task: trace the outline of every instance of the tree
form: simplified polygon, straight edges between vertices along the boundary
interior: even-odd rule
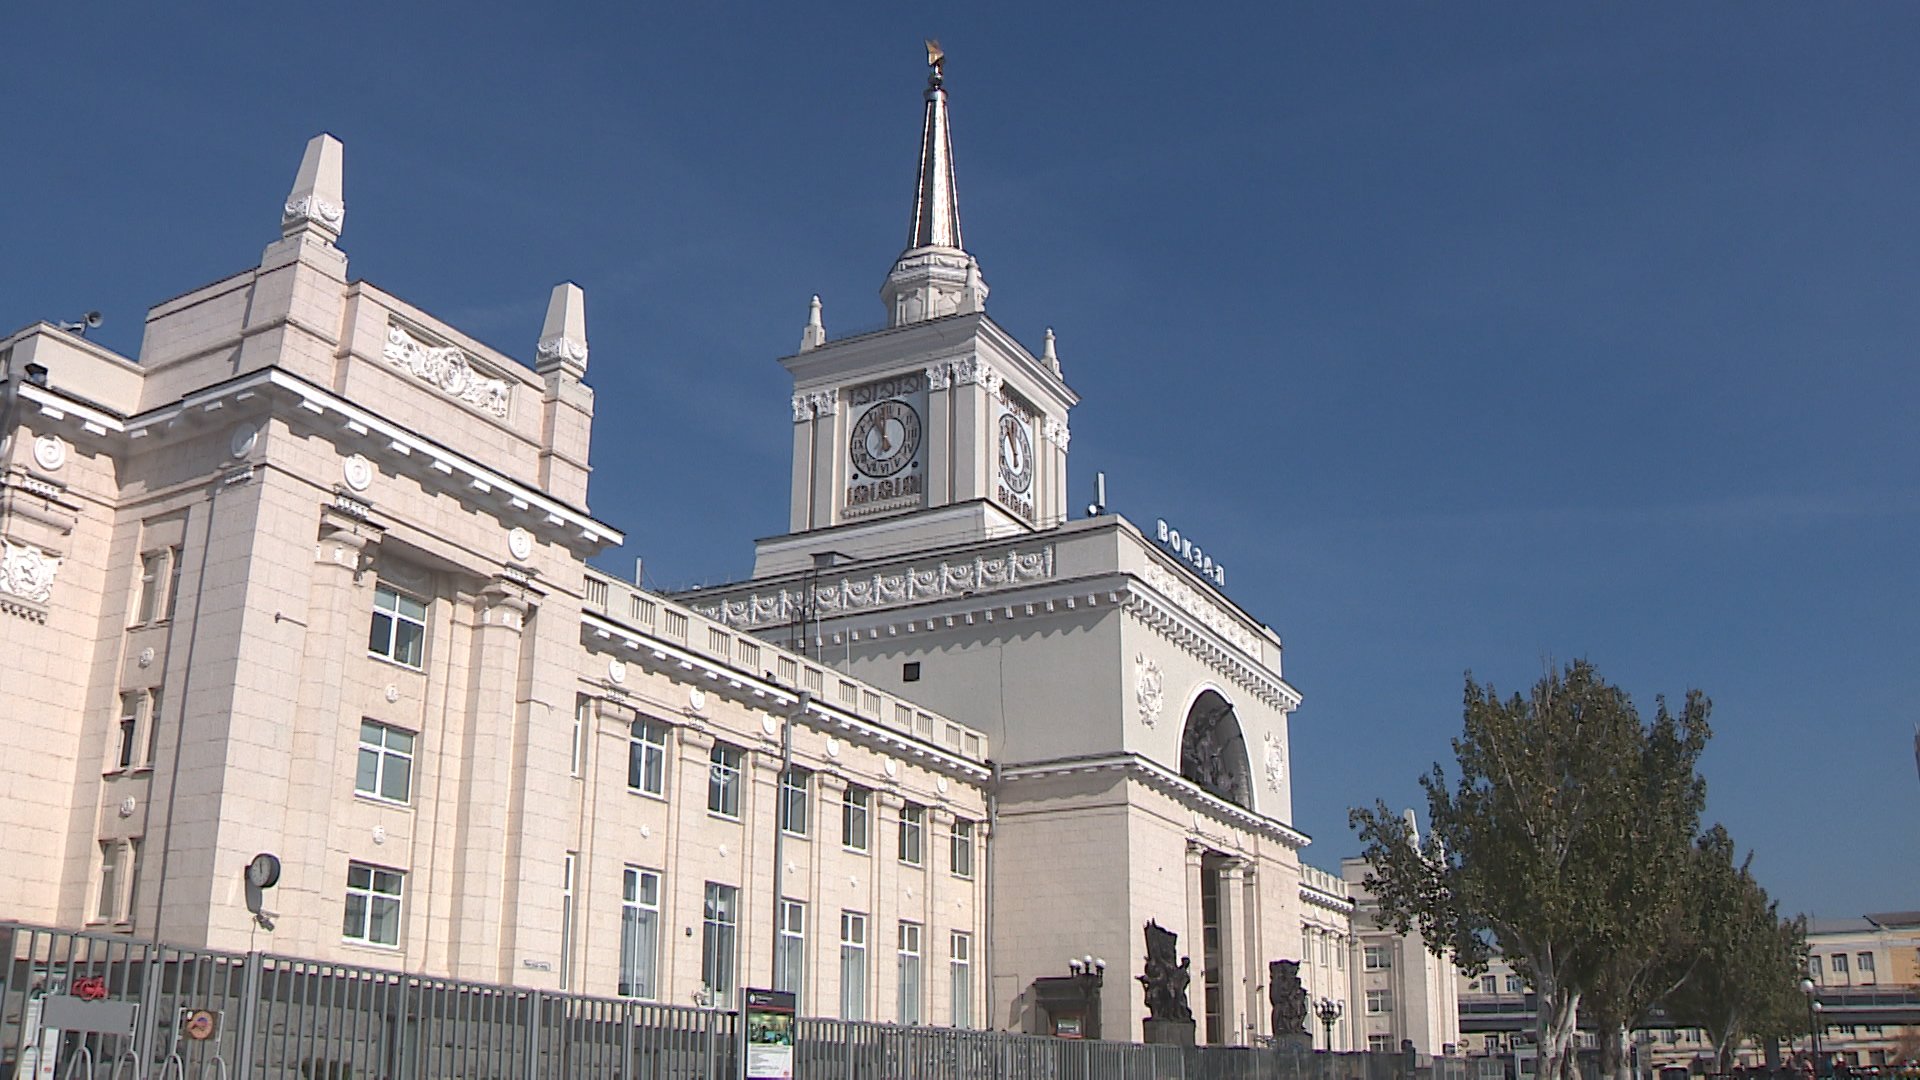
[[[1583,994],[1596,984],[1606,958],[1625,945],[1659,907],[1653,898],[1678,889],[1678,874],[1665,856],[1636,864],[1636,843],[1668,830],[1667,813],[1681,819],[1700,796],[1695,764],[1708,733],[1709,702],[1695,691],[1677,718],[1662,709],[1652,731],[1644,727],[1628,696],[1599,677],[1591,663],[1578,661],[1544,676],[1528,695],[1501,700],[1493,687],[1466,677],[1463,732],[1452,744],[1459,775],[1452,784],[1439,763],[1420,781],[1428,801],[1429,830],[1424,842],[1383,803],[1351,813],[1371,869],[1364,885],[1378,898],[1382,919],[1403,934],[1416,926],[1436,953],[1449,950],[1469,972],[1483,971],[1494,947],[1532,984],[1539,1002],[1535,1031],[1543,1079],[1572,1075],[1574,1031]],[[1661,810],[1656,830],[1639,802],[1651,790],[1673,798],[1676,806]]]
[[[1806,965],[1805,921],[1780,919],[1776,904],[1750,873],[1751,855],[1736,866],[1733,841],[1718,825],[1700,837],[1695,847],[1688,903],[1697,951],[1687,976],[1667,998],[1667,1010],[1677,1023],[1703,1028],[1713,1042],[1720,1070],[1729,1069],[1734,1051],[1748,1037],[1786,1038],[1806,1031],[1806,1001],[1797,987]]]

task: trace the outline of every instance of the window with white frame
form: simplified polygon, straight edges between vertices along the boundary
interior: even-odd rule
[[[176,609],[181,567],[180,548],[176,546],[152,550],[141,555],[141,573],[135,615],[135,626],[172,619]]]
[[[120,695],[120,715],[118,726],[117,752],[115,758],[117,769],[128,769],[136,764],[139,745],[139,725],[143,695],[137,692],[125,692]]]
[[[1808,960],[1809,973],[1813,981],[1817,983],[1823,982],[1823,962],[1821,957],[1817,955],[1809,955]],[[1916,952],[1920,955],[1920,949]],[[1918,954],[1916,959],[1920,959]]]
[[[709,812],[727,818],[738,819],[740,815],[741,773],[743,753],[739,748],[717,742],[710,752],[709,786],[707,807]]]
[[[1859,952],[1856,957],[1856,969],[1860,975],[1863,983],[1872,984],[1875,980],[1874,954],[1870,952]]]
[[[873,791],[856,785],[848,785],[843,800],[843,846],[848,849],[864,852],[869,850],[869,824]]]
[[[796,1014],[805,1008],[801,998],[804,985],[806,910],[804,902],[781,899],[778,923],[779,933],[776,947],[774,989],[793,993],[796,997],[795,1004]]]
[[[572,969],[571,965],[574,921],[575,879],[577,855],[573,852],[566,852],[563,858],[561,900],[559,968],[559,983],[562,990],[570,989]]]
[[[840,984],[841,988],[840,1017],[845,1020],[863,1020],[867,1018],[867,916],[861,913],[843,910],[840,921]]]
[[[1389,1013],[1393,1011],[1393,1001],[1391,989],[1368,989],[1365,993],[1365,1005],[1366,1013],[1370,1015]]]
[[[661,914],[661,876],[658,872],[628,865],[623,872],[620,964],[618,978],[618,993],[622,996],[651,1000],[657,998],[657,976]]]
[[[901,863],[918,866],[923,864],[923,855],[926,807],[908,802],[902,808],[899,829],[898,858]]]
[[[425,602],[400,592],[384,584],[376,585],[373,615],[370,628],[368,650],[371,655],[414,669],[419,669],[423,666],[426,610]]]
[[[1366,945],[1364,949],[1364,971],[1377,971],[1390,969],[1392,965],[1392,953],[1390,947],[1379,945]]]
[[[589,695],[577,694],[570,735],[570,759],[569,776],[577,778],[583,777],[587,745],[587,734],[591,729],[592,700]]]
[[[1320,950],[1320,966],[1326,967],[1331,965],[1331,935],[1323,933],[1319,936]]]
[[[784,771],[780,777],[778,809],[778,827],[790,835],[805,837],[809,835],[810,821],[809,791],[813,773],[809,770],[793,767]]]
[[[704,986],[713,993],[715,1002],[723,1004],[730,1001],[735,985],[738,903],[738,887],[708,882],[705,886],[702,947],[702,978]]]
[[[343,924],[343,938],[348,941],[391,947],[399,945],[404,874],[399,871],[354,862],[349,864]]]
[[[151,767],[158,758],[160,724],[162,701],[162,688],[156,687],[147,691],[145,712],[146,732],[145,763]]]
[[[952,1026],[959,1028],[969,1028],[973,1026],[972,1010],[973,996],[971,973],[972,938],[970,934],[953,930],[950,934],[950,996],[952,1004]]]
[[[1507,994],[1523,994],[1526,989],[1525,981],[1519,974],[1507,974],[1505,981]]]
[[[952,875],[961,878],[972,879],[974,871],[974,822],[956,818],[953,825],[950,841],[950,862]]]
[[[1345,963],[1349,944],[1347,939],[1336,936],[1334,940],[1334,956],[1336,970],[1344,971],[1346,967]]]
[[[1303,928],[1301,942],[1301,961],[1303,965],[1311,965],[1313,956],[1312,933],[1310,929]]]
[[[125,914],[123,900],[125,855],[129,845],[116,839],[100,842],[100,861],[99,884],[95,916],[98,921],[111,923],[123,921]]]
[[[1385,1034],[1368,1034],[1367,1039],[1367,1048],[1370,1053],[1390,1053],[1390,1036]]]
[[[357,793],[385,801],[404,804],[409,802],[416,735],[375,721],[363,719],[361,723],[355,789]]]
[[[1485,975],[1481,981],[1481,989],[1483,993],[1492,994],[1498,993],[1499,987],[1498,977],[1494,975]]]
[[[1836,978],[1845,978],[1848,974],[1848,956],[1843,953],[1836,953],[1831,955],[1830,962],[1830,969]]]
[[[898,995],[896,1024],[914,1025],[922,1022],[921,1006],[922,994],[921,964],[922,958],[922,925],[902,920],[899,924],[897,950],[898,972]]]
[[[630,725],[628,755],[627,784],[630,791],[651,796],[664,797],[666,769],[667,726],[650,720],[638,719]]]

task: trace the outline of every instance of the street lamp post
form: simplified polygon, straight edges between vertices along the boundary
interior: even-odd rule
[[[1821,1072],[1820,1030],[1819,1015],[1822,1006],[1815,994],[1816,987],[1811,978],[1803,978],[1800,983],[1800,988],[1807,998],[1813,1069],[1817,1077]]]
[[[1342,1002],[1330,998],[1324,997],[1315,1005],[1315,1013],[1323,1024],[1325,1049],[1332,1051],[1332,1035],[1334,1023],[1342,1015],[1344,1007]]]
[[[1088,954],[1082,957],[1069,959],[1069,970],[1081,993],[1086,1015],[1082,1030],[1084,1037],[1095,1039],[1100,1037],[1099,1013],[1100,1009],[1100,992],[1104,982],[1105,960]]]

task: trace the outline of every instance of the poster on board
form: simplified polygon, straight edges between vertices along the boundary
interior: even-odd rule
[[[793,1054],[796,995],[790,992],[748,988],[745,993],[746,1080],[793,1080]]]

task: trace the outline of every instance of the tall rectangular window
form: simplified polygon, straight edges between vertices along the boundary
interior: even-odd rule
[[[1389,989],[1368,989],[1365,993],[1365,1006],[1367,1014],[1372,1015],[1388,1013],[1393,1010],[1392,993]]]
[[[666,761],[667,729],[665,725],[645,719],[637,719],[630,726],[627,782],[629,790],[642,794],[659,797],[664,796]]]
[[[103,922],[115,922],[121,918],[120,896],[121,844],[117,841],[103,841],[100,845],[101,857],[100,868],[100,885],[96,908],[96,918]]]
[[[1302,935],[1301,961],[1303,966],[1311,966],[1313,957],[1312,934],[1311,929],[1303,928]]]
[[[1848,956],[1843,953],[1836,953],[1831,955],[1830,962],[1830,968],[1836,979],[1845,980],[1848,974]]]
[[[138,734],[142,695],[138,691],[120,694],[120,716],[118,730],[118,748],[116,756],[116,767],[120,769],[130,768],[136,763],[139,743]]]
[[[171,621],[175,616],[179,595],[183,564],[181,547],[175,546],[167,549],[168,576],[165,591],[165,599],[162,609],[162,618]]]
[[[738,891],[736,887],[708,882],[706,886],[703,912],[702,973],[703,984],[714,994],[714,1004],[724,1007],[730,1002],[735,986],[735,965],[738,907]]]
[[[621,944],[618,987],[619,995],[651,1000],[657,998],[657,975],[661,914],[660,909],[661,875],[655,871],[629,866],[624,868],[622,901]]]
[[[1525,980],[1517,974],[1507,974],[1506,979],[1506,991],[1510,994],[1521,994],[1525,992]]]
[[[921,974],[922,946],[922,925],[902,920],[898,928],[897,958],[898,964],[898,995],[896,1024],[913,1025],[922,1023],[921,1003],[922,997]]]
[[[171,549],[157,549],[141,554],[141,572],[135,618],[136,626],[152,623],[170,608],[165,596],[170,578],[169,565],[169,556]]]
[[[383,584],[376,586],[374,608],[370,629],[368,649],[371,655],[414,669],[422,668],[424,647],[426,608],[422,601]]]
[[[402,898],[404,879],[403,872],[350,862],[343,921],[344,940],[397,948],[399,942]]]
[[[1369,945],[1364,947],[1364,969],[1368,971],[1389,970],[1392,966],[1392,954],[1389,947],[1377,945]]]
[[[740,749],[723,743],[716,743],[710,753],[709,787],[707,808],[711,813],[736,820],[740,815],[741,771],[743,754]]]
[[[974,872],[974,822],[956,819],[953,824],[953,828],[950,840],[950,862],[952,875],[971,880]]]
[[[576,698],[576,706],[573,716],[570,734],[570,762],[569,775],[577,778],[583,776],[587,745],[587,733],[591,727],[592,698],[580,693]]]
[[[841,988],[840,1017],[845,1020],[863,1020],[867,1018],[867,917],[862,913],[843,911],[841,915],[840,944],[840,982]]]
[[[1819,955],[1810,955],[1808,959],[1809,972],[1811,977],[1816,983],[1824,982],[1823,969],[1823,961]]]
[[[898,858],[900,862],[917,866],[923,863],[923,854],[926,808],[920,805],[909,803],[903,806],[899,826]]]
[[[1874,955],[1870,952],[1859,952],[1856,957],[1856,969],[1862,977],[1863,984],[1872,984],[1875,980],[1875,972]]]
[[[779,828],[790,834],[801,837],[809,836],[810,820],[809,791],[812,775],[809,770],[796,767],[784,771],[780,780],[780,795],[778,807]]]
[[[971,934],[953,930],[950,934],[950,993],[952,1005],[952,1025],[957,1028],[972,1028]]]
[[[157,687],[147,691],[146,714],[146,748],[145,761],[150,767],[158,760],[159,735],[162,704],[162,689]]]
[[[795,993],[796,997],[796,1011],[804,1010],[804,1003],[801,999],[804,984],[806,908],[803,902],[783,899],[780,903],[779,936],[776,947],[774,989]]]
[[[415,740],[414,734],[370,720],[361,722],[355,792],[386,801],[405,804],[410,801],[410,786]]]
[[[843,846],[849,849],[864,852],[869,849],[869,826],[872,790],[855,785],[849,785],[845,792],[843,803]]]
[[[559,984],[562,991],[570,989],[574,917],[576,855],[573,851],[564,854],[562,871],[559,972]]]

